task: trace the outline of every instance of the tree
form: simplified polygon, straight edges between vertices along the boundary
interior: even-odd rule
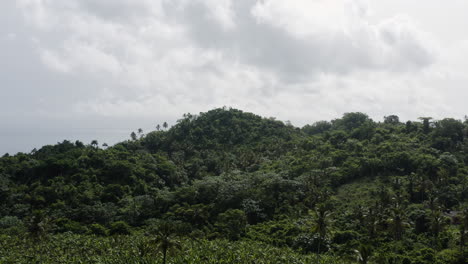
[[[459,146],[459,143],[463,142],[465,134],[465,126],[461,121],[450,118],[445,118],[434,123],[434,129],[432,135],[432,146],[443,151],[454,150]]]
[[[417,130],[417,126],[414,122],[410,121],[407,121],[405,125],[405,132],[408,134]]]
[[[232,240],[237,240],[245,233],[245,229],[247,224],[247,219],[244,212],[238,209],[230,209],[223,213],[218,216],[218,220],[216,224],[217,227],[221,233],[225,234],[228,239]]]
[[[311,125],[307,125],[302,128],[302,129],[305,133],[309,135],[313,135],[323,133],[330,130],[332,128],[332,124],[330,122],[326,121],[318,121]]]
[[[138,130],[138,134],[140,139],[143,138],[144,134],[143,135],[143,131],[140,127]]]
[[[174,226],[169,222],[161,222],[157,228],[157,233],[155,241],[159,250],[162,252],[163,256],[163,264],[166,264],[167,258],[167,253],[172,250],[176,250],[181,248],[181,244],[180,242],[174,234],[175,232],[175,226]]]
[[[52,224],[51,219],[47,216],[43,210],[35,210],[34,212],[33,210],[33,215],[31,218],[28,228],[28,230],[32,236],[36,239],[42,239],[46,237],[50,232],[52,228]]]
[[[423,121],[423,132],[424,134],[428,134],[430,131],[431,120],[434,118],[430,117],[420,117],[419,119]]]
[[[417,177],[415,173],[410,173],[407,178],[408,178],[408,185],[406,186],[408,194],[409,194],[410,200],[412,202],[414,202],[416,200],[415,193],[414,188],[415,190],[415,181],[416,177]]]
[[[372,255],[372,248],[370,245],[366,244],[360,244],[358,248],[354,250],[358,263],[363,264],[367,264]]]
[[[134,141],[138,140],[137,139],[137,136],[135,132],[132,132],[130,135],[131,139]]]
[[[22,241],[36,242],[24,235],[28,231],[41,238],[52,225],[50,232],[67,232],[106,235],[135,231],[131,237],[116,236],[108,238],[68,234],[50,236],[72,242],[75,238],[92,241],[83,245],[115,246],[125,251],[121,255],[137,255],[144,261],[152,257],[145,253],[150,251],[162,262],[190,261],[190,257],[172,258],[171,251],[178,234],[185,234],[186,253],[204,254],[212,249],[236,252],[240,245],[254,246],[256,241],[262,241],[262,249],[273,245],[280,248],[265,252],[269,255],[282,255],[280,259],[259,262],[289,262],[288,246],[306,253],[315,253],[325,263],[331,255],[357,258],[360,263],[458,263],[450,260],[466,251],[467,225],[460,212],[468,201],[468,124],[454,119],[445,119],[427,124],[427,135],[423,133],[423,121],[409,123],[407,131],[396,116],[387,116],[383,121],[375,123],[363,114],[350,114],[333,122],[319,122],[301,129],[288,126],[281,122],[236,110],[218,109],[197,116],[186,115],[171,127],[159,125],[160,130],[143,135],[143,129],[135,129],[132,138],[111,146],[67,141],[39,148],[35,151],[3,156],[0,161],[0,255],[9,254],[9,240],[14,247],[24,249]],[[166,233],[162,227],[150,237],[140,235],[148,229],[151,222],[159,222],[163,219],[171,223],[182,222],[183,230]],[[220,260],[211,262],[247,262],[231,252],[228,261]],[[305,255],[297,263],[315,263],[315,256]],[[202,257],[197,262],[210,262],[211,256]],[[52,247],[40,252],[63,252]],[[333,204],[338,208],[334,212],[325,203]],[[384,252],[388,261],[377,258]],[[249,240],[233,243],[227,240],[243,240]],[[142,253],[138,245],[147,247]],[[68,245],[59,241],[53,245]],[[252,252],[243,255],[260,256]],[[16,262],[7,256],[6,262]],[[28,257],[35,253],[23,252]],[[34,257],[29,262],[39,262]]]
[[[369,116],[363,113],[358,112],[354,112],[352,113],[345,113],[341,119],[339,119],[333,120],[333,126],[339,129],[352,130],[358,128],[363,125],[372,121],[369,117]]]
[[[98,141],[96,140],[92,140],[91,142],[91,146],[93,146],[95,148],[99,147],[98,146]]]
[[[79,148],[82,148],[86,146],[80,141],[78,140],[76,141],[75,142],[75,146]]]
[[[242,203],[242,208],[245,213],[247,220],[249,224],[256,224],[262,220],[264,217],[265,219],[265,215],[263,212],[263,208],[261,208],[259,202],[251,199],[245,199]]]
[[[166,131],[168,127],[168,123],[166,122],[163,123],[163,127]]]
[[[459,240],[460,246],[460,251],[462,254],[462,255],[464,259],[465,253],[465,247],[466,241],[468,234],[468,208],[465,208],[461,216],[460,231],[460,242]]]
[[[464,126],[462,122],[458,120],[451,118],[446,118],[435,122],[435,126],[434,133],[438,136],[450,138],[453,142],[456,142],[463,141],[464,137]]]
[[[384,123],[387,124],[391,124],[393,125],[398,124],[400,123],[399,118],[399,117],[395,115],[391,115],[389,116],[385,116],[384,119]]]
[[[317,254],[319,254],[321,249],[321,242],[324,241],[328,233],[329,229],[330,221],[329,216],[330,218],[330,212],[327,204],[319,204],[313,212],[313,221],[312,232],[318,234],[320,239],[318,245],[317,250]]]
[[[439,246],[439,235],[444,229],[448,222],[448,218],[444,216],[440,210],[434,210],[431,215],[430,222],[430,229],[434,239],[434,246]]]
[[[404,217],[404,212],[401,208],[397,207],[392,209],[392,217],[390,218],[391,230],[394,236],[395,241],[396,240],[401,240],[406,226],[409,225],[405,222]]]
[[[156,130],[159,131],[160,131],[161,127],[160,124],[157,124],[156,126]]]

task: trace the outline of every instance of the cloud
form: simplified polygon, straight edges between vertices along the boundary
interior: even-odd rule
[[[229,0],[216,1],[208,0],[186,1],[178,0],[170,1],[70,1],[66,5],[59,1],[23,1],[21,6],[25,11],[25,16],[33,19],[35,24],[54,33],[64,33],[57,49],[56,43],[41,43],[44,62],[56,70],[72,69],[76,72],[81,65],[83,71],[107,71],[114,74],[133,75],[132,70],[145,73],[149,67],[156,71],[147,75],[160,75],[168,74],[148,64],[165,63],[164,68],[190,73],[203,66],[208,75],[211,69],[221,71],[218,57],[213,60],[207,59],[212,54],[220,53],[226,62],[232,62],[273,72],[283,84],[307,81],[322,72],[339,75],[361,70],[419,70],[433,63],[435,55],[416,28],[409,20],[398,17],[372,25],[367,19],[368,6],[361,1],[323,0],[310,1],[296,0],[287,4],[283,1],[273,0],[258,1],[250,0],[233,1]]]
[[[124,52],[132,49],[131,44],[137,45],[134,50],[141,48],[151,48],[155,42],[164,42],[171,38],[173,33],[177,35],[175,47],[196,45],[205,50],[218,50],[233,56],[228,59],[237,60],[250,65],[276,69],[280,74],[293,72],[328,71],[335,73],[366,67],[370,69],[376,66],[386,68],[399,68],[399,64],[414,65],[416,69],[429,65],[433,60],[433,54],[431,50],[420,36],[420,32],[408,19],[397,17],[372,25],[367,19],[368,7],[359,1],[329,0],[330,1],[316,0],[312,1],[296,0],[287,3],[277,0],[267,0],[263,1],[245,0],[234,1],[228,0],[216,1],[208,0],[186,1],[181,0],[167,1],[70,1],[65,5],[58,1],[23,1],[21,7],[25,9],[26,17],[31,17],[35,24],[54,31],[64,30],[63,46],[69,44],[70,40],[81,39],[84,45],[98,45]],[[154,45],[153,53],[160,51],[167,52],[168,46],[161,46]],[[130,24],[128,18],[139,17]],[[124,54],[119,54],[121,59],[125,59]],[[418,56],[407,56],[409,52]],[[150,31],[159,35],[149,35]]]
[[[0,99],[4,110],[12,121],[19,113],[27,114],[34,118],[54,117],[58,120],[72,119],[84,126],[91,124],[90,118],[119,120],[122,129],[139,122],[150,125],[157,119],[175,120],[185,112],[197,112],[224,105],[236,107],[261,114],[291,120],[299,125],[321,119],[333,118],[350,111],[363,111],[376,116],[398,113],[411,119],[425,112],[454,113],[460,111],[438,103],[444,96],[438,85],[448,79],[458,88],[466,79],[462,76],[457,79],[454,72],[447,74],[460,59],[439,48],[436,40],[408,15],[395,15],[375,18],[369,1],[360,0],[100,0],[20,0],[0,4],[7,28],[0,39],[0,52],[15,57],[16,69],[0,63],[4,76],[9,78],[8,87],[13,87],[7,93],[15,99],[16,104]]]
[[[112,54],[108,53],[92,44],[76,42],[65,42],[63,49],[56,51],[46,49],[42,50],[42,59],[45,65],[54,70],[64,73],[74,73],[99,74],[106,73],[115,76],[122,72],[122,69],[118,58]]]

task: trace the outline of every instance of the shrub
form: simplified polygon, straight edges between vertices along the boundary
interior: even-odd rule
[[[108,229],[103,226],[99,224],[93,224],[89,226],[89,233],[100,236],[107,236],[109,231],[108,230]]]
[[[119,221],[115,222],[110,225],[110,234],[113,235],[118,234],[127,235],[131,233],[131,229],[129,225],[126,222],[122,221]]]
[[[0,218],[0,228],[3,229],[9,228],[21,225],[23,224],[21,220],[18,217],[14,216],[6,216],[2,218]]]
[[[231,240],[238,240],[245,232],[247,221],[244,211],[236,209],[230,209],[225,212],[220,214],[217,221],[216,226],[221,234],[222,234],[227,238]]]
[[[332,242],[338,244],[343,244],[353,240],[358,240],[360,236],[358,232],[347,230],[345,231],[340,231],[335,233],[333,237]]]
[[[452,264],[465,263],[463,259],[462,260],[462,255],[457,250],[451,249],[447,249],[441,251],[436,254],[436,262],[434,263],[447,264]]]
[[[0,218],[0,233],[12,235],[17,235],[26,231],[26,229],[23,223],[20,219],[15,216],[4,216],[6,217]]]
[[[315,234],[303,233],[296,237],[293,247],[300,250],[305,253],[323,253],[328,251],[330,247],[330,242],[329,240],[325,238],[325,239],[320,238],[318,234]]]
[[[87,229],[87,228],[83,226],[79,223],[75,221],[73,221],[67,218],[60,218],[55,221],[57,228],[58,233],[59,232],[72,232],[77,234],[81,234],[86,233]]]

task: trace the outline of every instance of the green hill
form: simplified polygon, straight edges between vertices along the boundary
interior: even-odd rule
[[[89,254],[72,251],[76,261],[94,262],[84,257],[95,255],[95,263],[118,263],[118,258],[104,262],[112,250],[122,253],[120,263],[156,263],[164,250],[161,243],[170,238],[182,240],[182,247],[194,260],[221,245],[230,247],[239,254],[257,255],[258,263],[309,263],[312,259],[326,263],[413,263],[467,263],[468,195],[468,122],[453,119],[433,120],[429,118],[402,123],[397,116],[386,116],[383,122],[375,122],[363,113],[347,113],[337,120],[316,122],[299,129],[283,122],[234,109],[219,108],[197,115],[186,114],[173,126],[146,133],[132,134],[131,139],[109,147],[100,147],[98,142],[85,143],[65,141],[33,151],[0,157],[0,237],[3,242],[0,252],[0,263],[12,263],[31,243],[62,250],[61,242],[78,241],[69,247],[89,248]],[[234,263],[228,251],[212,255],[204,263]],[[198,263],[184,261],[178,253],[173,253],[174,263]],[[45,263],[60,263],[58,259],[32,257]],[[281,261],[282,254],[296,258],[295,262]],[[252,263],[245,255],[239,263]],[[90,248],[101,242],[103,249]],[[129,244],[127,238],[141,243]],[[51,244],[54,238],[59,244]]]

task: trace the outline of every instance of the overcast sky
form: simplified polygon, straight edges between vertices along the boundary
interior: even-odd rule
[[[45,144],[52,144],[64,139],[81,140],[87,143],[94,139],[111,144],[128,138],[131,131],[142,128],[147,132],[165,121],[172,125],[187,111],[194,114],[217,107],[229,106],[282,120],[289,120],[296,126],[339,117],[346,112],[363,111],[379,122],[385,115],[398,114],[402,120],[415,119],[422,116],[463,118],[467,114],[468,82],[468,1],[462,0],[251,0],[4,0],[0,2],[0,153],[28,152]]]

